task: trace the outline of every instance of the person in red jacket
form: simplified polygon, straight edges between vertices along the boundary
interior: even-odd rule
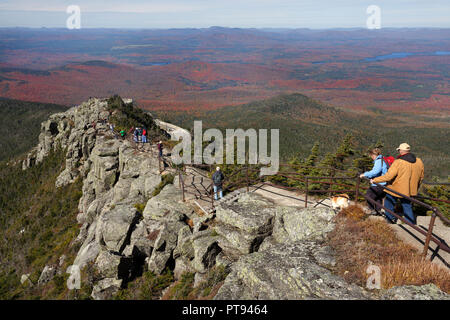
[[[145,143],[147,143],[147,132],[146,128],[143,128],[142,135],[142,141],[143,145]]]

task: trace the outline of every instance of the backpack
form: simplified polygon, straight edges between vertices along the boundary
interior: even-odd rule
[[[393,162],[394,162],[395,158],[393,156],[389,156],[385,157],[383,156],[382,158],[386,165],[388,169],[389,169]]]
[[[221,173],[216,171],[213,175],[213,181],[215,185],[220,185],[222,181],[223,177]]]

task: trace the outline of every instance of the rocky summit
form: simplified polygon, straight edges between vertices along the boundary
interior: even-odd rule
[[[24,170],[42,161],[52,149],[66,151],[66,167],[56,180],[56,189],[69,184],[80,178],[83,182],[82,196],[79,202],[77,220],[80,225],[79,234],[71,243],[80,247],[73,263],[81,269],[91,265],[96,271],[91,297],[95,299],[110,299],[129,282],[143,274],[142,270],[147,269],[157,275],[169,267],[177,280],[187,272],[195,273],[196,284],[205,278],[211,268],[221,265],[229,274],[213,299],[449,299],[449,296],[433,285],[419,287],[407,286],[374,292],[358,286],[349,284],[335,272],[335,253],[325,243],[326,236],[334,227],[335,212],[327,208],[310,208],[304,209],[277,205],[261,195],[243,192],[230,194],[217,203],[215,214],[200,216],[190,202],[184,202],[177,178],[173,183],[162,183],[166,174],[177,175],[170,167],[161,173],[159,159],[150,146],[138,150],[128,139],[117,139],[104,121],[111,116],[107,100],[94,98],[65,112],[52,115],[41,127],[38,146],[32,150],[23,164]],[[48,266],[42,273],[39,282],[48,282],[57,272]]]

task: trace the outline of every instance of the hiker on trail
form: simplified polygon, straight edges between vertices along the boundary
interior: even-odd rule
[[[143,145],[145,143],[147,143],[147,132],[146,128],[143,128],[142,135],[142,141]]]
[[[159,141],[159,143],[157,145],[159,157],[162,157],[163,155],[163,148],[162,141]]]
[[[214,199],[218,201],[218,197],[217,193],[219,192],[219,197],[222,198],[223,198],[223,192],[222,188],[224,177],[223,173],[221,172],[220,167],[217,167],[212,177],[213,183],[214,195]]]
[[[135,128],[133,134],[133,138],[134,142],[136,142],[137,144],[138,140],[138,128]]]
[[[367,178],[372,179],[381,176],[385,175],[388,171],[388,165],[384,159],[379,148],[375,148],[369,151],[369,157],[371,157],[374,162],[373,168],[369,171],[367,171],[360,175],[360,178]],[[375,215],[380,213],[382,201],[386,194],[383,188],[372,183],[365,195],[378,203],[375,205],[368,201],[367,202],[369,208],[371,211],[367,214]],[[379,184],[385,186],[387,182],[383,182]]]
[[[109,127],[111,131],[114,136],[115,140],[116,139],[118,138],[117,134],[114,129],[115,129],[114,124],[110,123],[109,126]]]
[[[138,132],[138,142],[142,142],[142,131],[143,133],[142,128],[138,127],[140,128],[137,128]]]
[[[424,166],[422,160],[410,152],[410,146],[406,143],[402,143],[397,149],[399,155],[393,163],[386,174],[377,178],[371,179],[371,183],[376,182],[376,183],[389,182],[387,187],[409,197],[417,195],[421,183],[424,177]],[[416,223],[416,218],[412,210],[411,201],[395,193],[386,190],[386,197],[384,205],[389,210],[393,211],[397,200],[400,200],[402,206],[405,219],[409,222],[415,225]],[[395,224],[397,220],[393,215],[386,211],[386,218],[389,223]]]
[[[124,139],[126,135],[126,132],[123,130],[121,130],[120,133],[121,138]]]

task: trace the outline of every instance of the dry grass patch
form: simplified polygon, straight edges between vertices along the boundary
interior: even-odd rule
[[[381,268],[382,288],[386,289],[401,285],[422,285],[430,283],[434,283],[444,291],[450,294],[450,271],[440,267],[423,258],[416,249],[400,240],[390,226],[383,220],[366,219],[360,207],[352,206],[340,212],[336,218],[336,228],[329,236],[329,243],[336,252],[337,272],[350,282],[365,286],[368,276],[366,272],[368,266],[371,262]]]

